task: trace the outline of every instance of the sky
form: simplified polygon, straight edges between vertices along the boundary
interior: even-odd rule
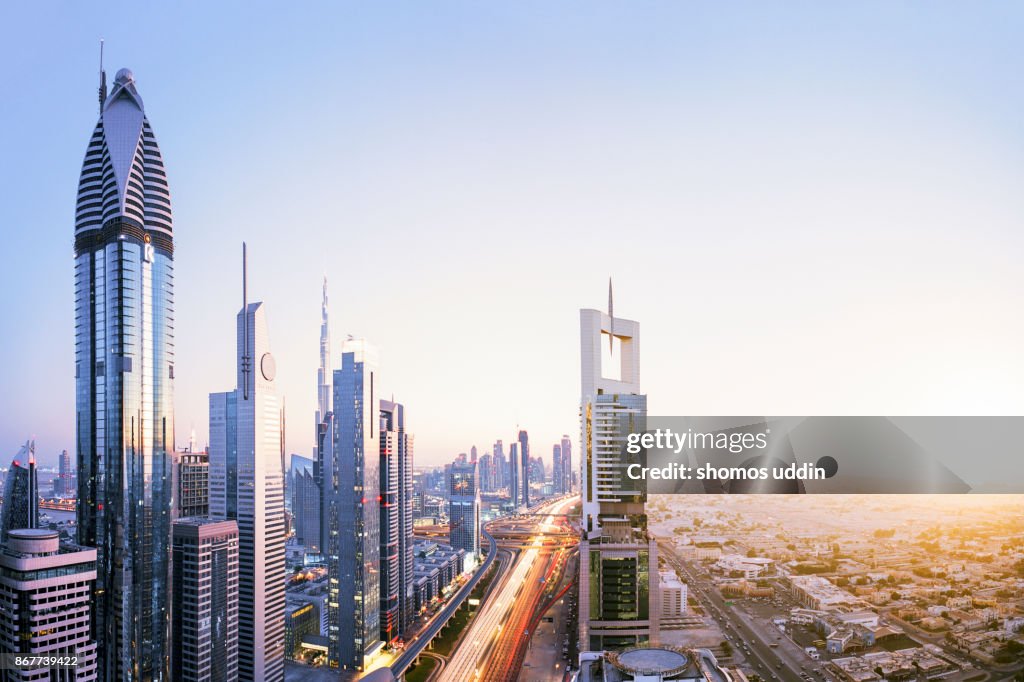
[[[859,3],[543,2],[468,3],[5,3],[0,10],[0,56],[4,65],[0,219],[6,265],[0,269],[0,357],[6,359],[0,407],[0,457],[34,435],[43,465],[74,445],[73,232],[77,182],[87,141],[97,120],[98,42],[105,38],[107,75],[131,67],[167,165],[174,212],[176,325],[176,438],[206,443],[208,393],[234,388],[234,318],[241,301],[241,241],[249,243],[249,298],[264,300],[287,414],[287,451],[312,452],[322,277],[328,276],[336,366],[345,334],[368,338],[380,351],[382,392],[405,404],[419,464],[437,464],[528,429],[533,452],[546,458],[563,432],[579,441],[579,308],[605,308],[608,277],[615,278],[615,314],[641,322],[641,382],[652,414],[1023,414],[1024,282],[1024,88],[1020,87],[1024,9],[1018,3],[868,2]]]

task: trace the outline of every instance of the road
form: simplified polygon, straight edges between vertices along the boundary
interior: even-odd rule
[[[678,557],[666,542],[660,546],[666,559],[670,562],[684,580],[695,589],[690,593],[699,600],[705,611],[714,618],[735,652],[744,656],[757,674],[764,679],[786,682],[805,682],[800,676],[800,666],[804,663],[795,663],[786,652],[781,652],[771,646],[758,629],[752,628],[736,610],[725,605],[725,601],[713,586],[695,576],[688,565]],[[817,668],[817,665],[807,665],[808,669]]]
[[[562,513],[577,502],[576,498],[566,498],[540,507],[539,511],[547,516],[499,519],[488,527],[497,535],[502,528],[522,548],[490,598],[485,601],[450,658],[440,678],[441,682],[465,682],[469,680],[514,680],[517,675],[535,618],[537,608],[543,598],[550,596],[550,587],[561,581],[561,571],[565,566],[564,554],[578,542],[575,536],[566,530],[567,522],[563,519],[556,522],[554,515]]]
[[[403,672],[414,662],[419,654],[424,650],[462,604],[494,561],[498,553],[496,540],[485,527],[481,529],[482,536],[487,540],[489,549],[484,561],[474,574],[432,619],[419,634],[407,643],[404,650],[390,667],[396,678],[400,677]]]

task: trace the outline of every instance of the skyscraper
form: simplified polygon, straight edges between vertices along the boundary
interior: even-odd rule
[[[75,475],[74,468],[71,462],[71,457],[66,449],[59,454],[58,469],[58,475],[54,483],[54,492],[56,496],[61,497],[70,496],[75,494],[75,487],[74,483]]]
[[[472,556],[473,560],[479,558],[480,548],[479,537],[480,515],[480,494],[477,476],[477,461],[452,463],[449,473],[449,534],[451,546],[457,550],[462,548],[468,557]]]
[[[516,442],[512,442],[509,447],[508,470],[509,495],[513,510],[520,508],[521,498],[519,476],[520,467],[519,464],[519,444]]]
[[[554,444],[552,451],[552,480],[553,490],[556,495],[566,492],[564,484],[564,474],[561,457],[561,444]]]
[[[380,457],[379,410],[375,351],[363,340],[350,339],[343,345],[342,368],[333,373],[333,417],[330,431],[332,443],[324,452],[324,487],[322,532],[327,535],[325,551],[328,568],[328,660],[331,667],[363,670],[381,649],[379,608],[380,594],[379,461]]]
[[[97,549],[61,543],[58,532],[42,529],[18,529],[10,532],[6,542],[0,549],[0,569],[3,573],[3,587],[0,591],[0,653],[36,656],[77,656],[76,668],[55,671],[26,668],[3,670],[3,679],[8,681],[51,680],[89,682],[98,679],[97,662],[97,645],[90,635],[90,610],[95,606],[93,590],[97,575],[96,563]]]
[[[170,196],[162,157],[130,69],[119,70],[107,97],[105,75],[101,78],[99,119],[89,140],[79,182],[75,227],[76,439],[78,477],[77,515],[79,544],[97,548],[98,575],[92,613],[98,645],[100,679],[164,680],[169,675],[170,581],[170,536],[172,487],[174,343],[174,296],[172,218]]]
[[[380,628],[382,641],[388,644],[407,634],[415,612],[412,590],[413,580],[413,521],[412,436],[405,431],[404,406],[392,401],[380,400]]]
[[[526,430],[519,430],[518,437],[521,465],[522,505],[525,509],[530,507],[529,489],[531,464],[530,459],[529,438]]]
[[[174,590],[173,595],[173,657],[172,672],[174,682],[235,682],[238,678],[239,583],[238,567],[239,551],[238,527],[235,521],[194,517],[175,520],[172,532]]]
[[[317,429],[324,421],[327,414],[332,408],[330,365],[330,356],[331,346],[330,342],[327,280],[325,275],[323,282],[322,299],[319,366],[317,374],[318,392],[318,399],[315,420]]]
[[[486,453],[479,458],[479,470],[480,486],[481,492],[493,492],[494,488],[493,483],[493,457],[490,453]]]
[[[239,531],[239,680],[269,682],[284,680],[285,532],[282,415],[275,388],[276,364],[270,348],[265,306],[261,302],[247,303],[243,276],[243,306],[236,317],[236,390],[210,394],[210,514],[212,518],[237,520]]]
[[[306,547],[307,551],[318,552],[320,547],[320,493],[314,474],[315,462],[310,459],[292,453],[290,474],[291,488],[291,504],[296,540]]]
[[[560,449],[562,461],[563,478],[565,486],[563,492],[570,493],[573,491],[573,476],[574,470],[572,466],[572,443],[569,435],[563,435],[561,440]]]
[[[494,445],[493,452],[495,472],[495,490],[503,488],[508,485],[508,474],[507,463],[502,440],[497,440]]]
[[[19,451],[8,470],[5,482],[3,504],[0,514],[0,544],[6,541],[9,531],[26,528],[30,529],[38,527],[38,505],[39,499],[35,455],[35,441],[28,441]]]
[[[581,375],[582,513],[583,535],[580,545],[579,641],[581,650],[615,649],[646,641],[657,643],[659,605],[657,544],[647,530],[646,485],[623,475],[631,463],[640,463],[640,455],[629,455],[624,448],[628,434],[646,430],[646,396],[639,392],[639,323],[612,316],[610,291],[608,314],[588,309],[580,310],[582,371]],[[604,345],[618,346],[619,367],[608,366]]]

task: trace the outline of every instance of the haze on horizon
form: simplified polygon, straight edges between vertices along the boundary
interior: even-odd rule
[[[241,302],[240,243],[249,243],[250,299],[266,301],[281,394],[287,399],[287,451],[309,456],[313,445],[321,279],[328,276],[335,365],[346,334],[367,337],[380,351],[383,393],[406,404],[418,464],[445,462],[475,444],[482,454],[523,427],[550,467],[551,445],[568,432],[578,448],[578,308],[605,308],[607,277],[615,278],[615,314],[641,322],[641,380],[652,414],[1013,414],[1024,413],[1024,320],[1016,313],[1024,292],[1022,206],[1024,135],[1019,79],[1024,8],[1013,4],[864,3],[854,6],[567,3],[323,5],[285,10],[273,4],[168,7],[96,6],[68,2],[0,8],[0,50],[7,65],[0,221],[8,262],[0,271],[0,356],[7,360],[0,423],[0,464],[33,435],[44,467],[65,447],[74,453],[72,240],[76,186],[88,137],[95,123],[98,39],[105,37],[108,76],[124,65],[132,69],[167,165],[175,219],[176,440],[206,442],[208,393],[234,387],[234,319]]]

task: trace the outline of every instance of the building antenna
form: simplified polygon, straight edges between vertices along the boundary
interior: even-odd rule
[[[609,332],[609,343],[610,353],[614,353],[614,348],[613,344],[615,336],[613,302],[613,297],[612,278],[609,276],[608,297],[608,315],[610,319]]]
[[[243,348],[242,363],[243,385],[243,399],[248,401],[248,389],[250,368],[249,345],[248,323],[247,300],[247,246],[243,240],[243,306],[242,310],[243,318]]]
[[[100,40],[100,86],[98,92],[100,114],[102,114],[104,104],[107,97],[107,91],[106,76],[103,64],[104,40],[102,37]]]

